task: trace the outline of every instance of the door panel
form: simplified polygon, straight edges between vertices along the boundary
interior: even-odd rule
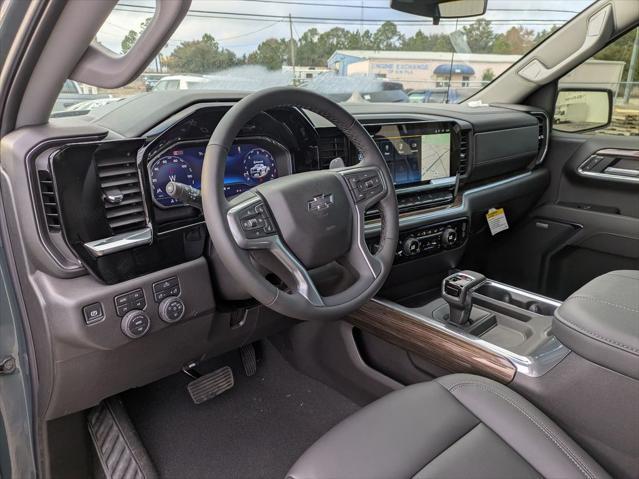
[[[633,184],[609,181],[581,175],[577,169],[597,151],[608,148],[639,151],[639,138],[601,135],[570,134],[553,132],[549,151],[543,167],[550,169],[551,184],[538,204],[523,222],[514,225],[510,231],[500,234],[488,242],[490,249],[482,253],[484,260],[481,265],[473,265],[490,277],[562,300],[594,277],[616,269],[639,269],[639,182]]]

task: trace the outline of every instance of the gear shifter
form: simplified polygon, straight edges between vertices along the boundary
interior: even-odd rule
[[[449,321],[460,326],[466,324],[470,317],[472,306],[472,289],[485,280],[485,276],[479,273],[473,271],[465,270],[451,275],[445,278],[442,283],[442,297],[450,305],[450,312]]]

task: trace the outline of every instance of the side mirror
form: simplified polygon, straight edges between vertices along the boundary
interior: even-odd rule
[[[483,15],[486,11],[487,4],[487,0],[391,0],[391,8],[396,10],[415,15],[426,17],[433,18],[433,22],[436,26],[441,18],[463,18]]]
[[[555,130],[567,132],[585,132],[606,127],[612,122],[613,92],[609,89],[597,89],[575,88],[573,89],[560,89],[557,96],[553,122]]]

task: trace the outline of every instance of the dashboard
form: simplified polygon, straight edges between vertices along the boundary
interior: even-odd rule
[[[207,247],[208,239],[202,211],[195,207],[182,204],[166,192],[167,183],[172,181],[199,189],[208,141],[217,124],[232,104],[202,103],[186,105],[138,137],[65,144],[50,156],[47,168],[56,197],[61,235],[72,252],[93,275],[109,285],[201,257]],[[371,104],[350,107],[376,143],[394,180],[401,217],[400,222],[414,228],[416,219],[427,212],[456,208],[464,190],[479,182],[523,171],[535,162],[544,150],[540,144],[540,118],[528,112],[490,106],[483,112],[462,111],[458,114],[417,113],[413,106],[386,106],[390,111],[371,113]],[[225,197],[233,197],[263,183],[296,173],[328,169],[334,159],[339,158],[347,166],[357,164],[360,153],[341,131],[322,118],[294,107],[280,107],[258,115],[240,130],[228,153],[223,186]],[[467,226],[461,223],[439,225],[436,231],[413,231],[413,236],[419,239],[419,253],[435,254],[449,243],[430,239],[453,227],[458,238],[465,238]],[[371,249],[375,249],[374,236],[380,227],[375,207],[365,212]],[[75,206],[80,202],[86,207],[80,210]]]

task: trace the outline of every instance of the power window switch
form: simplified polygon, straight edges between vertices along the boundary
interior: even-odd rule
[[[85,322],[88,325],[96,323],[104,319],[104,311],[101,303],[97,302],[83,307],[83,314]]]

